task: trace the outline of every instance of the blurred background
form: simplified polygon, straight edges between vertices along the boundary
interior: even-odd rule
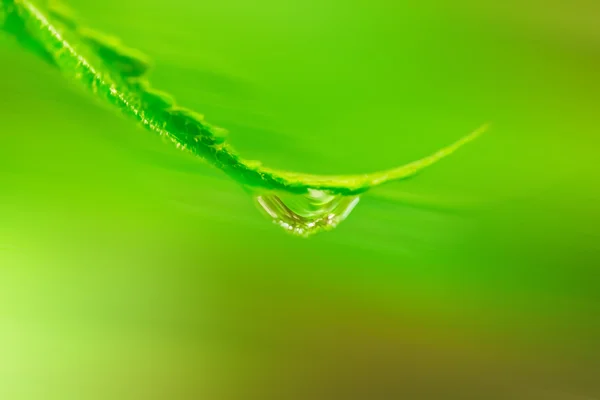
[[[88,95],[4,34],[0,38],[0,399],[218,399],[368,399],[517,399],[600,399],[600,166],[598,162],[600,87],[600,3],[592,0],[467,1],[325,0],[240,0],[104,1],[68,0],[84,24],[122,39],[124,44],[142,50],[154,61],[151,82],[230,132],[231,143],[245,156],[270,166],[315,173],[362,173],[395,166],[423,157],[490,121],[491,132],[410,181],[389,184],[366,194],[352,215],[334,231],[306,239],[290,236],[264,218],[241,187],[214,168],[177,151]]]

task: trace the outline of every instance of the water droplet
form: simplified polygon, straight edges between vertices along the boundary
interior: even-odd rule
[[[332,230],[349,215],[359,200],[359,196],[349,196],[335,195],[319,190],[310,190],[307,194],[299,195],[277,192],[268,192],[259,194],[255,198],[260,208],[278,225],[290,233],[298,236],[307,237],[319,232]]]

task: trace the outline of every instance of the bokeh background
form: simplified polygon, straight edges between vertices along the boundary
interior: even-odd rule
[[[230,129],[230,141],[246,158],[262,160],[268,166],[318,173],[361,173],[394,166],[425,156],[489,121],[494,125],[490,133],[410,181],[389,184],[365,195],[352,215],[336,230],[306,240],[290,236],[264,218],[244,190],[217,170],[171,148],[79,89],[5,35],[0,37],[0,399],[18,399],[262,399],[411,399],[600,399],[600,256],[599,209],[600,3],[590,0],[467,1],[319,0],[240,0],[104,1],[69,0],[85,24],[116,36],[153,58],[152,84],[175,95],[179,103],[205,114],[210,121]]]

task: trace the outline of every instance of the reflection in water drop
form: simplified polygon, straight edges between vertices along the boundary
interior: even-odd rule
[[[295,235],[306,237],[319,232],[333,229],[348,216],[359,201],[359,196],[349,196],[333,195],[324,191],[310,190],[306,195],[293,195],[285,193],[268,192],[256,196],[256,200],[259,206],[272,218],[274,223]]]

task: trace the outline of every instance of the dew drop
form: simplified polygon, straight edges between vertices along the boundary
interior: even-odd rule
[[[349,196],[335,195],[321,190],[311,190],[306,194],[301,195],[276,192],[267,192],[256,195],[255,198],[258,205],[275,223],[290,233],[298,236],[307,237],[319,232],[332,230],[340,223],[347,218],[359,200],[359,196]]]

